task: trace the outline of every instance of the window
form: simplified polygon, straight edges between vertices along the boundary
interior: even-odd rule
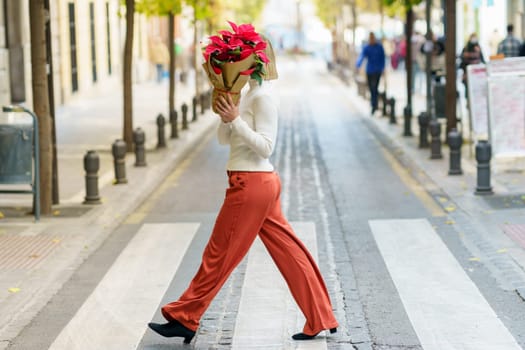
[[[71,75],[72,92],[78,91],[78,80],[77,59],[76,36],[75,11],[75,3],[68,3],[69,21],[70,46]]]
[[[92,78],[93,82],[97,82],[97,75],[96,54],[95,29],[94,8],[94,3],[90,1],[89,5],[90,25],[91,50],[92,72]]]

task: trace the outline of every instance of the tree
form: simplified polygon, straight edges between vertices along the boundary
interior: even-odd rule
[[[194,31],[193,54],[192,52],[195,75],[195,97],[198,98],[200,94],[200,85],[199,72],[201,72],[201,68],[199,66],[199,56],[200,50],[198,50],[199,40],[199,21],[205,20],[213,16],[213,14],[208,4],[208,0],[187,0],[187,4],[193,8],[194,14],[193,25],[194,23]]]
[[[263,10],[267,0],[246,0],[240,1],[234,0],[236,1],[229,1],[228,6],[229,9],[233,10],[234,16],[234,20],[239,23],[252,23],[256,21],[260,16]]]
[[[44,0],[33,0],[29,2],[30,18],[31,50],[33,109],[38,118],[39,125],[40,173],[40,205],[42,214],[47,215],[51,214],[52,208],[52,158],[53,160],[52,147],[51,120],[49,102],[47,74],[47,60],[45,28],[46,16],[44,4]]]
[[[124,119],[123,138],[126,143],[128,152],[133,151],[133,118],[132,111],[133,113],[132,102],[132,62],[133,58],[132,53],[133,46],[134,26],[135,0],[125,0],[126,10],[126,32],[124,49],[123,72],[123,107]]]
[[[406,47],[406,73],[407,105],[404,110],[405,124],[404,136],[412,136],[411,129],[410,119],[412,116],[412,76],[413,72],[412,51],[412,44],[411,46],[413,30],[414,18],[413,6],[414,6],[422,2],[422,0],[382,0],[384,4],[390,8],[390,10],[402,8],[406,13],[405,33]]]
[[[168,38],[168,47],[170,59],[169,64],[169,93],[168,97],[169,103],[169,116],[175,109],[175,67],[176,59],[174,33],[174,17],[182,12],[182,0],[142,0],[137,3],[137,12],[143,13],[149,16],[153,15],[158,16],[168,16],[168,31],[169,29]]]

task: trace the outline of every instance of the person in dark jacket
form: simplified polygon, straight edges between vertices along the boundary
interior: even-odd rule
[[[359,70],[365,58],[367,61],[366,72],[371,98],[372,115],[378,110],[378,89],[380,78],[384,70],[385,64],[385,53],[382,45],[376,38],[373,32],[369,33],[369,40],[367,45],[363,49],[357,61],[356,66]]]
[[[485,63],[481,48],[478,42],[477,34],[472,32],[467,43],[463,49],[460,56],[461,60],[460,67],[463,71],[462,81],[465,86],[465,95],[468,99],[468,93],[467,70],[467,66],[473,64]]]

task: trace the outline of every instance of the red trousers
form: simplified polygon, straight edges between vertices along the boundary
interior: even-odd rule
[[[219,213],[211,236],[204,251],[201,266],[187,289],[178,300],[162,307],[162,314],[169,321],[177,320],[191,330],[197,330],[201,317],[232,271],[241,262],[258,234],[285,279],[294,298],[307,320],[303,330],[304,334],[313,335],[323,330],[337,327],[337,322],[334,316],[328,292],[316,263],[304,245],[296,236],[281,212],[280,201],[281,184],[276,172],[229,172],[229,187],[226,191],[225,200]]]

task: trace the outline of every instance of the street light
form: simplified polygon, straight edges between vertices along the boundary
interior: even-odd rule
[[[38,221],[40,217],[40,186],[39,149],[39,144],[38,119],[36,115],[30,110],[22,106],[18,105],[10,105],[2,107],[2,112],[27,113],[31,116],[33,120],[34,150],[34,187],[31,192],[34,194],[33,201],[34,210],[35,218]],[[16,191],[19,193],[29,192],[27,191]]]

